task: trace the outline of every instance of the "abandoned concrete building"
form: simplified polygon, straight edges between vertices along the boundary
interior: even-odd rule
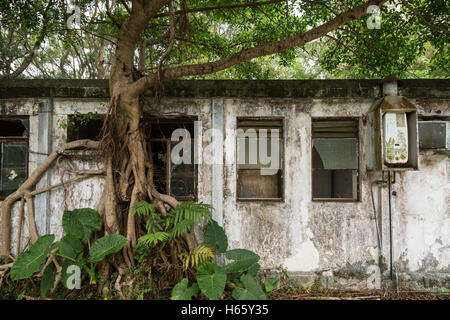
[[[435,290],[450,287],[450,175],[449,160],[450,80],[307,80],[277,81],[197,81],[183,80],[165,84],[163,100],[159,106],[153,103],[153,92],[147,92],[143,124],[150,124],[153,159],[156,168],[155,179],[158,189],[179,199],[201,201],[215,207],[213,218],[225,228],[231,248],[247,248],[261,255],[260,265],[268,271],[283,268],[303,282],[320,281],[323,286],[346,289],[372,289],[395,283],[402,288]],[[108,80],[10,80],[0,82],[0,201],[15,190],[47,155],[67,141],[83,138],[95,139],[108,105]],[[35,197],[35,216],[39,235],[50,233],[62,237],[61,219],[64,210],[86,207],[94,208],[102,192],[103,177],[95,177],[65,185]],[[261,174],[265,163],[237,164],[238,150],[241,146],[237,129],[277,129],[279,146],[270,150],[281,158],[274,175]],[[198,161],[193,164],[173,164],[169,153],[176,143],[170,135],[177,128],[187,129],[196,148]],[[24,216],[22,239],[17,239],[18,213],[17,202],[12,217],[11,241],[12,253],[27,245],[27,224]],[[74,164],[80,168],[100,168],[92,152],[73,150]],[[43,176],[37,187],[50,186],[72,177],[55,166]],[[91,112],[99,115],[75,131],[70,119]],[[211,138],[208,128],[220,133],[220,148],[208,148]],[[212,163],[203,160],[211,154],[222,161]]]

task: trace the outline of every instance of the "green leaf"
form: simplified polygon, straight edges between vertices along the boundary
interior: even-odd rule
[[[46,297],[47,293],[52,289],[55,279],[56,274],[54,271],[53,264],[49,264],[46,268],[42,276],[40,283],[40,294],[42,297]]]
[[[244,285],[246,289],[240,288],[235,288],[232,293],[233,298],[237,300],[266,300],[267,298],[259,283],[252,276],[248,274],[243,274],[240,279]]]
[[[67,257],[74,259],[76,259],[77,254],[81,253],[83,250],[83,246],[80,240],[79,239],[72,236],[66,236],[56,243],[55,242],[55,246],[59,248],[59,252],[62,256]]]
[[[40,270],[41,265],[45,262],[48,254],[50,253],[55,236],[53,235],[45,235],[38,238],[36,242],[32,245],[26,251],[22,253],[14,263],[11,269],[11,280],[19,280],[27,278],[31,276],[35,273]]]
[[[192,221],[194,220],[182,220],[180,221],[174,225],[172,230],[170,233],[170,238],[173,238],[178,237],[184,234],[184,232],[185,232],[191,229],[191,227],[195,225],[196,224]]]
[[[255,268],[255,263],[259,262],[260,256],[255,253],[249,250],[243,249],[236,249],[225,252],[226,258],[232,260],[236,260],[225,267],[227,272],[244,272],[252,268]]]
[[[97,263],[103,260],[107,255],[115,253],[121,250],[127,243],[127,239],[121,235],[117,234],[113,234],[111,235],[105,236],[97,240],[92,246],[90,250],[90,259],[92,263]]]
[[[83,251],[83,245],[80,239],[72,237],[73,236],[66,236],[62,238],[61,241],[66,243],[71,246],[73,250],[77,253],[79,253]]]
[[[224,253],[227,249],[228,245],[228,240],[224,230],[216,221],[212,220],[208,225],[206,228],[205,233],[205,243],[209,246],[215,248],[217,248],[220,253]]]
[[[188,287],[188,282],[189,282],[187,278],[183,278],[180,282],[176,284],[172,291],[171,301],[172,300],[191,300],[193,296],[197,296],[197,295],[199,288],[197,284],[195,283]]]
[[[154,233],[150,233],[143,236],[138,239],[138,243],[141,244],[148,246],[156,245],[159,242],[164,242],[168,240],[169,240],[170,236],[167,232],[158,232]]]
[[[66,234],[83,240],[87,240],[90,234],[93,230],[100,231],[102,226],[102,219],[97,211],[89,208],[84,208],[82,209],[78,209],[71,211],[64,211],[62,221],[62,225],[64,230]]]
[[[181,203],[172,210],[171,211],[175,217],[174,224],[176,224],[183,220],[188,220],[192,222],[192,224],[199,224],[204,218],[211,222],[213,206],[202,203],[203,202],[198,203],[191,201],[187,201]]]
[[[216,300],[220,298],[224,291],[227,276],[225,270],[221,267],[214,264],[209,263],[199,266],[197,273],[197,281],[201,291],[211,300]]]
[[[140,216],[146,216],[150,214],[148,213],[154,213],[155,208],[157,204],[157,202],[150,204],[148,202],[144,201],[140,201],[135,203],[131,211],[132,215],[138,214]]]
[[[276,286],[280,280],[279,278],[272,278],[270,279],[266,279],[265,282],[265,291],[269,293],[269,292],[273,291],[273,290]]]
[[[253,276],[256,277],[259,271],[261,266],[260,265],[260,264],[256,262],[257,263],[255,263],[251,266],[248,268],[247,272],[248,274]]]

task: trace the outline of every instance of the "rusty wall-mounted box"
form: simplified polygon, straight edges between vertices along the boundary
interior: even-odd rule
[[[418,123],[417,108],[405,98],[401,96],[385,96],[374,103],[367,115],[367,138],[366,142],[367,154],[367,169],[373,171],[395,171],[418,170]]]

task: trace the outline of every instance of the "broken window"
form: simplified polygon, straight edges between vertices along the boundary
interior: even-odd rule
[[[92,113],[82,114],[77,113],[72,115],[68,115],[67,122],[67,142],[70,142],[82,139],[97,140],[99,139],[99,135],[102,127],[103,126],[104,116]]]
[[[191,117],[161,118],[152,117],[143,120],[147,133],[150,137],[150,143],[149,147],[153,161],[154,179],[154,185],[158,192],[170,195],[179,200],[197,200],[197,167],[194,160],[194,124],[195,118]],[[171,137],[174,132],[178,133],[175,138]],[[178,131],[175,130],[182,129]]]
[[[238,119],[237,126],[237,196],[239,200],[282,200],[283,196],[283,121],[280,119]]]
[[[328,120],[315,119],[312,123],[312,182],[313,188],[312,192],[314,200],[358,200],[359,189],[358,191],[359,159],[358,120]]]
[[[21,117],[0,118],[0,199],[4,199],[4,198],[17,190],[23,183],[26,180],[28,172],[28,129],[29,127],[28,118]]]

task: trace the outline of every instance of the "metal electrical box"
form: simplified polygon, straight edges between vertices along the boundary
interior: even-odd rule
[[[383,132],[384,140],[383,138],[384,148],[384,162],[391,165],[402,164],[406,164],[408,160],[408,141],[407,118],[405,112],[385,112],[382,120],[383,124]]]
[[[418,121],[417,110],[415,106],[405,98],[401,96],[387,96],[376,101],[367,114],[367,138],[366,142],[367,154],[367,169],[374,171],[395,171],[418,170]]]
[[[419,145],[420,149],[450,149],[450,121],[419,121]]]

